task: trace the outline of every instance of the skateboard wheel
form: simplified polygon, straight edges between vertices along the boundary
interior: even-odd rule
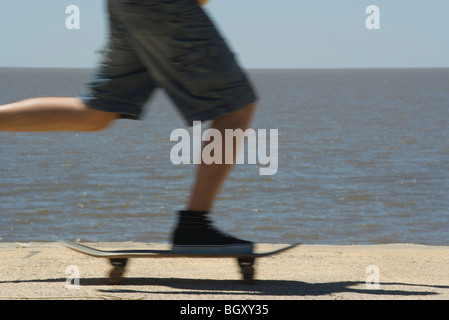
[[[122,276],[125,272],[125,268],[127,263],[127,259],[110,259],[110,262],[114,268],[110,271],[108,281],[111,284],[118,284],[122,282],[124,277]]]
[[[255,259],[238,259],[238,262],[243,279],[244,283],[249,284],[253,283],[254,281],[254,277],[255,269],[254,267]]]

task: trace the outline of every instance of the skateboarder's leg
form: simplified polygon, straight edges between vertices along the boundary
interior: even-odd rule
[[[196,180],[193,188],[188,210],[179,212],[179,217],[178,224],[173,235],[173,251],[181,253],[206,253],[210,252],[217,253],[250,253],[254,250],[251,242],[239,239],[218,230],[212,225],[211,220],[209,216],[215,199],[223,182],[232,168],[232,164],[225,164],[226,150],[226,141],[222,146],[222,150],[223,164],[209,164],[201,163],[198,168]],[[218,118],[212,123],[212,128],[219,130],[222,136],[225,137],[225,130],[229,129],[233,130],[237,129],[246,130],[256,105],[254,102],[243,108]],[[236,145],[233,143],[234,148],[232,156],[236,159]]]
[[[210,211],[212,208],[214,200],[223,182],[232,168],[232,164],[225,164],[226,150],[226,142],[222,144],[222,150],[223,164],[209,164],[211,165],[201,163],[197,171],[197,175],[188,208],[191,211]],[[222,137],[225,137],[225,129],[231,129],[233,130],[238,129],[246,130],[248,126],[255,107],[255,102],[244,108],[220,117],[214,121],[211,127],[220,131]],[[233,143],[234,148],[233,153],[234,161],[236,157],[236,145]]]
[[[47,98],[34,98],[0,106],[0,131],[27,132],[68,131],[97,131],[102,130],[109,126],[113,120],[117,119],[118,115],[108,112],[104,112],[87,108],[81,100],[76,98],[49,97]]]

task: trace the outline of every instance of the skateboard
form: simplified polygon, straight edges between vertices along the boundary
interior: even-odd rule
[[[281,253],[294,248],[299,245],[299,243],[287,246],[273,251],[243,254],[209,253],[195,254],[197,253],[179,253],[168,250],[122,250],[106,251],[97,249],[77,243],[65,241],[64,245],[70,249],[89,256],[109,259],[112,266],[108,279],[110,284],[120,284],[123,280],[127,262],[131,258],[236,258],[244,283],[253,283],[255,270],[254,266],[256,258],[266,257]]]

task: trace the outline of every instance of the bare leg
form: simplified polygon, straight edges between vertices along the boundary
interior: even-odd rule
[[[69,131],[98,131],[106,128],[112,121],[118,117],[117,114],[99,111],[87,108],[81,100],[76,98],[68,98],[51,97],[47,98],[34,98],[0,106],[0,131],[27,132]]]
[[[232,168],[232,164],[213,164],[207,165],[203,163],[199,165],[199,166],[195,183],[190,201],[188,210],[195,211],[210,211],[212,207],[215,198],[224,180]],[[223,137],[225,137],[225,129],[239,129],[246,130],[248,126],[256,104],[251,104],[251,105],[227,115],[222,116],[214,121],[211,127],[220,131]],[[224,142],[223,144],[222,155],[225,160],[225,153]],[[233,153],[235,161],[236,155],[235,144]]]

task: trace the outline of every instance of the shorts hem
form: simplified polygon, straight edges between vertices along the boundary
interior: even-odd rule
[[[97,99],[90,98],[86,97],[79,97],[82,101],[88,108],[101,111],[119,114],[120,118],[134,120],[140,120],[142,115],[140,108],[136,107],[125,106],[119,102],[104,102],[99,103]]]
[[[220,106],[216,108],[204,110],[191,115],[184,116],[184,120],[188,126],[192,126],[194,121],[200,121],[204,122],[216,119],[227,114],[229,114],[244,108],[252,104],[257,102],[257,96],[251,95],[245,98],[241,98],[236,102],[228,102],[224,105]]]

